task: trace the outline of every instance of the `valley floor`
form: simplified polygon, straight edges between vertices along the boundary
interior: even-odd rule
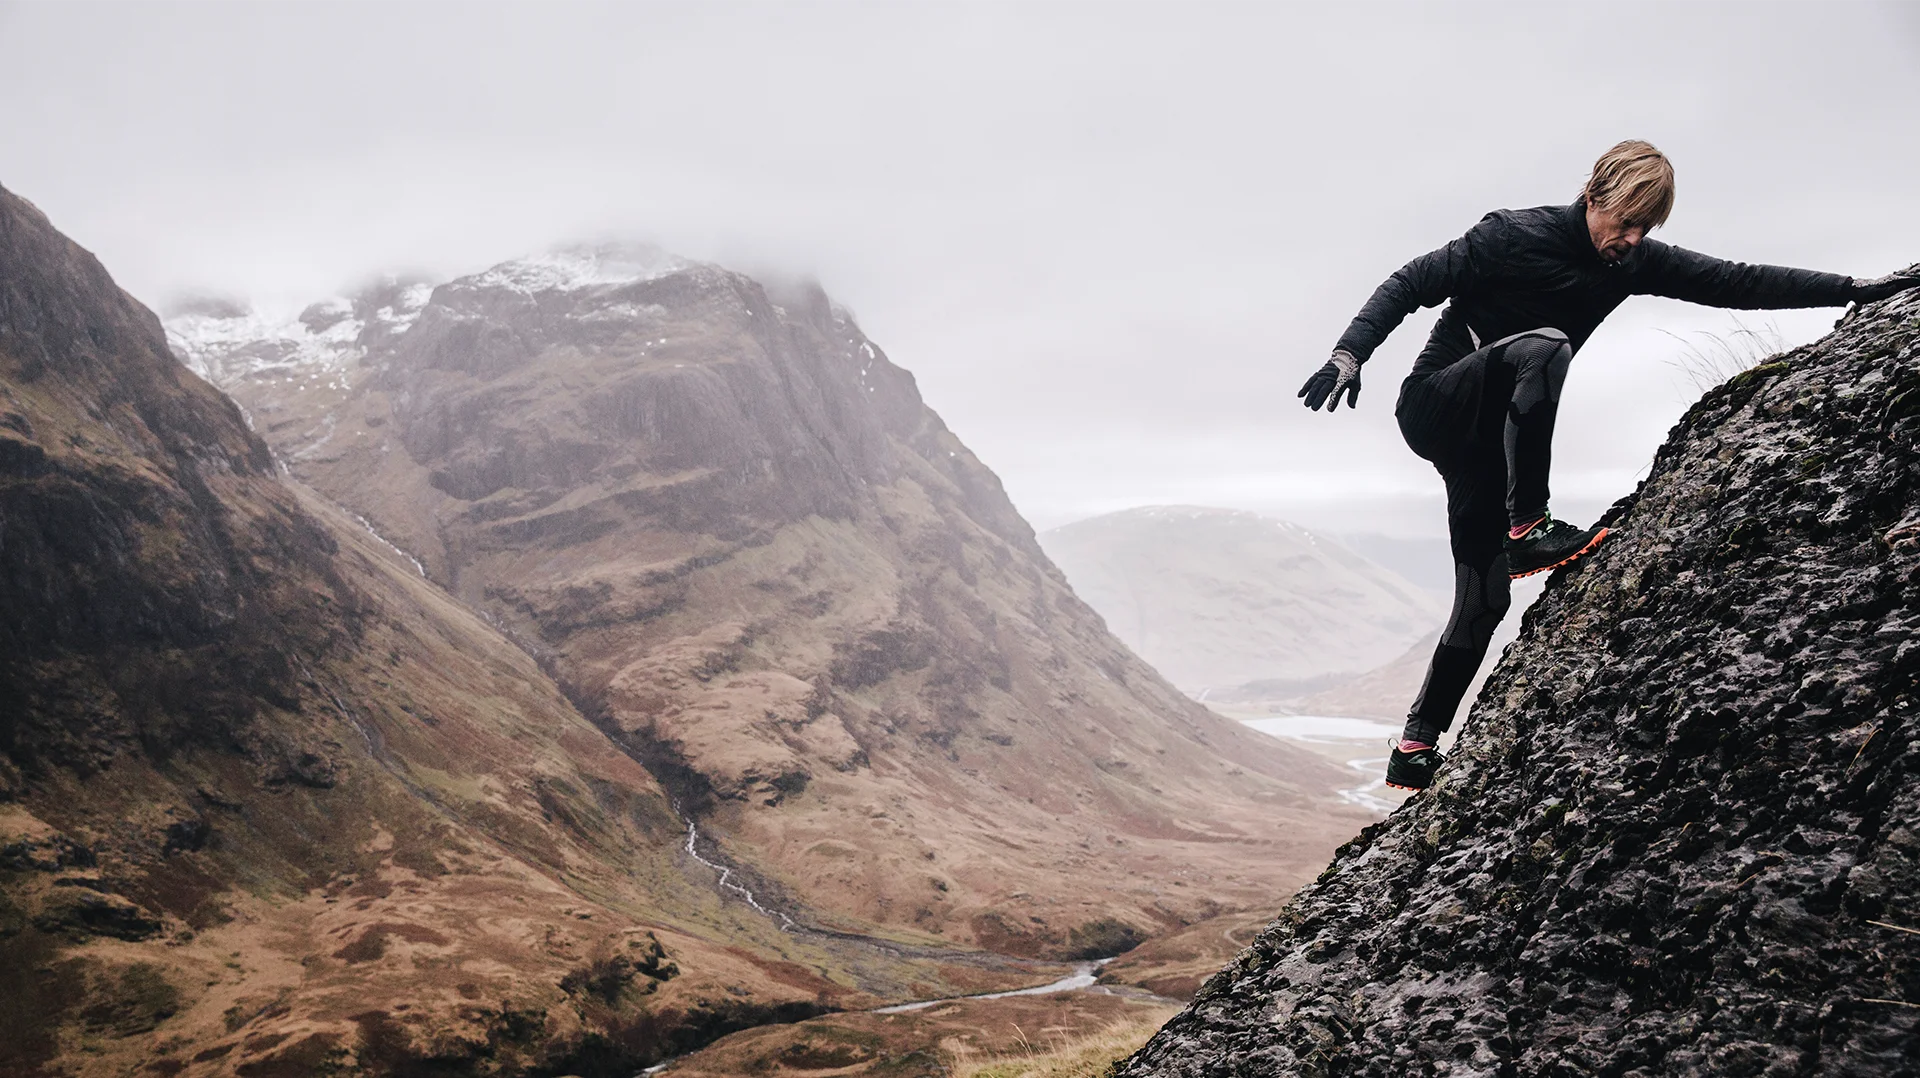
[[[721,1078],[748,1074],[770,1076],[886,1076],[897,1078],[1094,1078],[1139,1047],[1276,915],[1289,896],[1277,895],[1269,907],[1227,912],[1154,937],[1089,972],[1087,963],[1068,971],[1056,986],[1036,987],[1032,993],[943,1000],[909,1009],[898,1006],[835,1014],[791,1024],[763,1026],[731,1035],[703,1049],[648,1071],[666,1078]],[[1366,719],[1340,723],[1282,723],[1267,730],[1354,769],[1354,786],[1328,791],[1329,812],[1350,812],[1357,807],[1383,817],[1403,799],[1379,782],[1384,740]]]

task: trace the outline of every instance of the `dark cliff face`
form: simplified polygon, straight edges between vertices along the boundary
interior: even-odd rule
[[[430,466],[433,486],[460,502],[483,503],[473,523],[529,513],[527,492],[564,490],[647,475],[647,501],[600,508],[602,516],[654,511],[676,526],[743,533],[816,514],[845,519],[854,515],[864,485],[890,482],[898,470],[887,436],[911,436],[926,415],[909,374],[885,361],[818,289],[808,286],[779,306],[757,282],[716,267],[688,266],[661,275],[597,286],[530,289],[528,282],[498,271],[442,285],[394,351],[379,383],[391,388],[401,438],[409,454]],[[953,454],[947,471],[979,466]],[[518,495],[508,515],[501,511],[504,492]],[[1018,533],[1025,525],[1014,518],[996,522]]]
[[[119,291],[97,261],[66,239],[33,206],[0,189],[0,751],[0,792],[49,766],[94,771],[128,746],[163,753],[196,730],[236,739],[261,700],[290,702],[296,694],[290,653],[321,653],[353,630],[360,600],[332,568],[333,542],[275,481],[267,447],[247,430],[232,402],[174,362],[156,317]]]
[[[1436,786],[1343,848],[1326,873],[1119,1072],[1126,1075],[1912,1075],[1920,1052],[1920,560],[1920,295],[1878,305],[1819,343],[1759,366],[1712,392],[1680,422],[1639,491],[1609,514],[1617,531],[1597,557],[1558,574],[1474,707],[1455,757]]]

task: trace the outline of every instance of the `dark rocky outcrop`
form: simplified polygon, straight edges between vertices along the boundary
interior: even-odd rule
[[[1639,491],[1608,515],[1617,532],[1597,556],[1558,574],[1492,677],[1440,782],[1343,848],[1327,872],[1118,1073],[1126,1075],[1913,1075],[1920,1048],[1920,628],[1920,295],[1872,307],[1823,341],[1760,365],[1711,392],[1679,423]]]
[[[90,773],[129,745],[164,754],[184,737],[238,737],[261,700],[289,702],[296,694],[289,653],[325,651],[333,634],[350,630],[359,601],[331,569],[332,540],[276,490],[268,448],[244,428],[231,401],[172,362],[158,319],[115,287],[100,263],[65,239],[28,203],[0,193],[9,202],[0,216],[0,752],[29,778],[54,765]],[[260,492],[258,514],[230,514],[224,500],[243,490]],[[338,616],[280,618],[281,612],[331,606]]]

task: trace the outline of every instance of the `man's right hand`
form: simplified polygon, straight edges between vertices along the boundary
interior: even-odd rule
[[[1309,409],[1317,410],[1324,406],[1330,412],[1337,408],[1342,394],[1346,393],[1349,408],[1357,407],[1357,397],[1361,387],[1360,376],[1360,361],[1344,349],[1336,349],[1329,360],[1306,381],[1298,395]]]
[[[1901,292],[1920,287],[1920,272],[1907,270],[1870,280],[1854,279],[1852,300],[1862,305],[1885,299]]]

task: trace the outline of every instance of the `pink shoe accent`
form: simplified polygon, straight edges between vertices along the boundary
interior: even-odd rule
[[[1548,518],[1544,516],[1526,525],[1518,527],[1510,527],[1509,532],[1509,537],[1516,540],[1522,538],[1534,528],[1537,527]]]
[[[1410,753],[1425,749],[1432,749],[1434,745],[1403,739],[1399,743],[1399,751],[1406,753]]]

